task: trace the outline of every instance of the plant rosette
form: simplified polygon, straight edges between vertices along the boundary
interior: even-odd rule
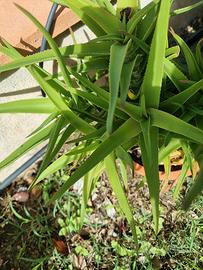
[[[172,36],[177,44],[170,46],[168,41],[169,23],[172,13],[171,0],[154,0],[142,9],[139,1],[131,0],[118,0],[116,6],[112,5],[109,0],[95,1],[85,0],[54,0],[54,2],[68,7],[76,13],[80,18],[95,34],[96,38],[83,44],[75,44],[60,48],[36,18],[22,7],[18,7],[37,27],[45,37],[50,46],[48,50],[24,57],[5,40],[0,47],[0,51],[12,59],[11,63],[0,66],[0,72],[11,71],[22,67],[26,67],[48,97],[43,99],[27,100],[21,100],[0,104],[0,113],[29,113],[48,114],[47,118],[41,126],[31,134],[25,143],[0,163],[0,168],[7,166],[41,142],[48,140],[47,150],[35,181],[31,187],[44,181],[48,176],[69,165],[74,163],[75,169],[51,198],[50,203],[61,198],[71,186],[81,179],[85,180],[81,199],[81,225],[84,221],[85,211],[93,189],[100,180],[100,175],[105,172],[122,211],[125,215],[135,240],[137,243],[136,226],[139,222],[134,219],[134,210],[130,205],[126,192],[128,181],[128,166],[133,166],[132,160],[128,152],[135,145],[139,145],[141,150],[143,163],[150,196],[155,233],[159,233],[159,225],[160,207],[159,198],[160,192],[159,165],[162,161],[170,179],[170,155],[178,149],[184,152],[182,168],[174,193],[178,195],[194,158],[198,163],[200,169],[184,200],[184,208],[188,209],[194,199],[201,193],[203,173],[203,72],[202,41],[198,41],[195,52],[191,50],[183,39],[171,30]],[[53,75],[43,68],[39,67],[38,63],[51,60],[57,60],[60,71]],[[71,149],[58,158],[58,154],[64,143],[72,145]],[[107,85],[103,86],[95,83],[105,75],[107,79]],[[74,60],[76,64],[72,66],[67,66],[67,60]],[[184,66],[179,59],[180,50],[184,58]],[[179,14],[196,7],[196,5],[180,11]],[[77,139],[71,139],[74,133],[78,134]],[[117,159],[122,166],[117,166]]]

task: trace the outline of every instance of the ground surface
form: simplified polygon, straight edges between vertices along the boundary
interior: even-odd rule
[[[138,225],[139,251],[137,251],[128,226],[121,212],[104,174],[98,183],[88,204],[87,215],[82,229],[79,228],[80,204],[80,185],[66,193],[63,199],[52,205],[45,206],[49,197],[67,178],[66,174],[70,168],[60,172],[46,180],[43,186],[39,187],[30,193],[28,199],[26,188],[36,173],[35,167],[21,180],[5,191],[0,198],[1,207],[0,214],[0,269],[4,270],[17,269],[23,270],[30,269],[114,269],[118,270],[139,269],[203,269],[203,228],[202,199],[200,199],[187,214],[182,212],[173,200],[171,194],[161,195],[161,216],[160,220],[161,230],[156,238],[152,228],[152,219],[148,197],[148,191],[139,176],[130,179],[128,193]],[[187,188],[187,183],[183,191]]]

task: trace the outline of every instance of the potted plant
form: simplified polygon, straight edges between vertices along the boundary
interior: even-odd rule
[[[49,50],[25,57],[21,56],[8,42],[3,41],[0,51],[13,59],[11,63],[1,66],[0,72],[26,67],[39,84],[46,94],[46,98],[31,100],[22,100],[6,103],[0,105],[0,113],[19,113],[24,112],[49,114],[48,118],[32,135],[24,144],[0,163],[0,169],[6,166],[42,141],[49,140],[48,147],[36,179],[32,186],[38,184],[46,177],[75,160],[80,164],[76,170],[53,196],[51,201],[58,199],[75,183],[84,176],[84,180],[81,213],[81,221],[84,216],[86,206],[91,193],[92,187],[98,179],[101,172],[106,171],[109,180],[120,206],[128,221],[135,239],[136,239],[136,222],[133,216],[133,210],[130,206],[127,197],[127,166],[133,167],[132,159],[128,151],[135,146],[139,146],[142,161],[150,194],[155,232],[159,232],[159,194],[160,190],[159,165],[162,161],[166,169],[170,173],[170,154],[177,150],[182,152],[183,164],[177,192],[180,188],[187,171],[192,168],[193,158],[199,163],[199,172],[192,186],[184,200],[184,206],[186,210],[202,189],[203,163],[202,159],[203,125],[202,110],[203,100],[202,95],[203,81],[202,77],[203,63],[201,52],[201,40],[196,47],[196,51],[192,52],[183,39],[171,30],[171,34],[178,44],[169,48],[168,43],[168,35],[169,21],[171,14],[171,0],[154,0],[144,8],[140,8],[139,1],[130,0],[126,1],[118,0],[116,9],[108,0],[98,1],[82,0],[54,0],[59,4],[69,6],[95,34],[96,38],[84,44],[78,44],[60,48],[37,20],[29,12],[18,6],[21,11],[32,20],[46,38],[50,46]],[[61,72],[53,75],[38,66],[38,62],[57,59]],[[65,142],[70,143],[75,143],[71,150],[55,160],[57,154]],[[69,58],[74,59],[77,63],[71,67],[67,66],[64,60]],[[178,60],[180,49],[183,53],[186,64],[182,65]],[[105,77],[105,83],[102,87],[97,81]],[[70,136],[77,131],[79,138],[71,139]],[[120,170],[117,165],[116,160],[120,160]]]

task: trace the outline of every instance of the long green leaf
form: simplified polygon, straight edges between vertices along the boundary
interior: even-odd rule
[[[200,170],[194,181],[194,183],[191,188],[186,195],[183,201],[183,208],[186,210],[188,210],[192,203],[197,197],[199,195],[200,195],[203,189],[203,180],[202,182],[203,176],[203,166],[201,161]]]
[[[179,45],[181,48],[185,57],[185,59],[187,63],[188,71],[191,79],[195,81],[197,81],[201,79],[202,78],[202,74],[200,69],[194,56],[191,50],[184,40],[173,31],[171,31],[172,34],[176,41]]]
[[[149,109],[149,113],[151,118],[151,122],[152,126],[155,126],[162,129],[182,135],[187,138],[198,143],[199,144],[203,144],[203,131],[200,129],[180,119],[175,116],[163,111],[155,109]]]
[[[76,148],[72,149],[68,152],[60,157],[45,169],[41,172],[41,174],[37,177],[32,186],[36,185],[40,182],[45,178],[50,175],[56,172],[60,169],[66,166],[75,160],[79,160],[80,155],[84,153],[87,154],[90,152],[91,152],[97,148],[98,144],[99,143],[96,143],[86,146],[83,144],[80,145],[75,147]]]
[[[90,0],[73,0],[75,1],[69,0],[53,0],[57,3],[67,6],[73,10],[80,18],[85,23],[91,28],[94,30],[96,27],[96,34],[103,34],[98,31],[98,30],[102,29],[105,33],[109,34],[117,32],[119,32],[121,28],[121,23],[119,19],[111,13],[109,12],[104,8],[100,6],[96,3]],[[91,21],[89,19],[90,17]],[[96,25],[97,27],[94,26]]]
[[[144,77],[142,88],[143,98],[145,98],[146,107],[149,108],[151,107],[158,108],[160,99],[160,95],[164,70],[164,66],[165,52],[167,44],[168,28],[168,24],[170,12],[171,2],[170,0],[161,1],[160,8],[157,20],[156,28],[154,34],[150,50],[148,62],[146,71]]]
[[[0,113],[31,113],[44,114],[48,114],[53,113],[58,111],[55,105],[47,98],[38,98],[36,99],[29,99],[13,101],[5,103],[0,103]]]
[[[159,231],[159,195],[160,183],[158,169],[158,129],[153,127],[152,127],[148,130],[149,134],[147,140],[148,143],[146,145],[146,138],[144,141],[144,135],[142,135],[140,139],[141,145],[142,158],[144,166],[147,181],[149,189],[150,197],[150,201],[152,206],[153,220],[155,228],[156,235]],[[150,149],[147,148],[150,147]]]
[[[74,57],[96,56],[108,56],[110,53],[110,48],[113,42],[111,41],[107,41],[100,43],[88,42],[90,43],[72,45],[60,48],[59,49],[60,52],[63,58]],[[36,53],[32,55],[27,56],[22,59],[17,59],[13,61],[10,63],[4,65],[0,65],[0,72],[3,72],[19,68],[24,66],[28,66],[32,64],[38,63],[43,61],[43,62],[56,59],[56,55],[55,55],[53,50],[51,49],[50,49],[43,52]],[[0,45],[0,50],[3,54],[7,54],[8,53],[8,49],[3,46]]]
[[[120,178],[119,178],[116,166],[115,157],[114,153],[111,154],[105,158],[105,165],[109,181],[118,200],[119,205],[121,209],[126,217],[130,226],[135,242],[138,244],[137,238],[135,221],[134,219],[132,210],[130,206],[126,195],[123,188]]]
[[[63,185],[54,195],[51,200],[52,201],[56,200],[57,199],[63,195],[66,190],[92,169],[93,168],[101,161],[113,151],[118,146],[134,137],[140,133],[140,128],[139,123],[131,119],[129,119],[120,127],[113,133],[102,143],[100,145],[93,153],[75,172]]]
[[[188,85],[185,83],[182,82],[187,82],[188,80],[187,76],[174,64],[176,63],[171,62],[169,59],[165,58],[164,61],[164,70],[166,74],[179,91],[181,91]]]
[[[127,31],[130,35],[133,34],[134,31],[138,24],[146,14],[148,14],[149,11],[154,8],[154,6],[158,4],[160,0],[158,0],[154,1],[156,0],[153,1],[145,7],[134,14],[132,18],[130,20],[127,25]],[[127,36],[126,39],[127,41]]]
[[[41,130],[30,138],[23,144],[8,156],[7,158],[0,162],[0,168],[2,168],[8,165],[24,154],[35,146],[44,141],[47,139],[54,124],[54,122],[47,127]]]
[[[174,191],[173,196],[174,199],[177,199],[178,196],[183,184],[186,177],[187,173],[189,169],[189,165],[187,161],[185,160],[183,161],[183,165],[182,167],[180,176],[178,177],[177,184]]]
[[[196,59],[199,66],[202,72],[203,72],[203,58],[202,49],[203,39],[202,39],[197,43],[196,50]]]
[[[128,63],[124,63],[122,70],[120,82],[120,93],[121,105],[124,106],[128,93],[131,80],[132,73],[136,62],[136,59],[134,59],[134,60]]]
[[[50,133],[49,137],[49,141],[47,146],[47,150],[44,157],[38,172],[38,175],[47,167],[52,160],[53,156],[51,154],[56,143],[59,135],[62,129],[65,124],[66,123],[67,123],[63,116],[61,116],[57,119],[56,119],[55,123]]]
[[[117,43],[116,43],[112,45],[111,50],[110,57],[109,74],[109,78],[110,96],[110,100],[108,113],[107,122],[107,130],[110,134],[112,131],[114,114],[116,106],[117,99],[119,91],[119,86],[121,74],[124,62],[128,47],[128,43],[127,45],[121,45]]]
[[[202,4],[203,6],[203,1],[199,0],[201,1],[197,1],[199,2],[193,4],[186,7],[185,7],[178,9],[174,10],[171,15],[173,16],[175,15],[179,15],[190,11],[201,6]]]
[[[158,108],[159,106],[162,83],[164,72],[164,65],[165,53],[167,44],[168,26],[169,17],[170,13],[171,1],[169,0],[161,0],[155,31],[153,37],[149,55],[148,62],[142,85],[141,99],[141,103],[143,114],[147,114],[146,108],[155,107],[153,108]],[[143,157],[144,166],[150,194],[150,199],[152,207],[153,218],[155,227],[155,232],[158,233],[159,231],[159,185],[160,185],[158,169],[158,138],[159,134],[157,128],[151,127],[151,116],[145,121],[141,122],[142,131],[141,142],[141,149]]]
[[[40,85],[41,87],[47,95],[56,106],[58,109],[71,124],[76,128],[81,131],[85,133],[89,133],[93,131],[94,129],[95,128],[89,125],[89,124],[74,113],[71,110],[60,94],[59,94],[55,88],[53,88],[51,84],[47,81],[39,74],[40,70],[38,71],[37,67],[35,66],[31,66],[32,73]]]
[[[151,35],[153,30],[155,27],[157,18],[158,6],[159,5],[154,5],[147,13],[140,23],[139,22],[139,26],[137,28],[137,35],[139,39],[145,41]]]
[[[58,112],[55,112],[51,114],[42,122],[43,123],[39,125],[41,126],[39,126],[27,136],[29,137],[35,134],[42,129],[52,122],[55,118],[56,119],[59,114]]]
[[[55,55],[60,68],[65,82],[67,87],[69,87],[73,86],[73,83],[70,77],[70,74],[66,65],[63,59],[60,51],[56,43],[49,32],[45,29],[39,21],[29,12],[22,7],[16,4],[15,4],[18,8],[19,9],[31,20],[44,36],[49,44]],[[73,97],[74,99],[74,96]]]
[[[161,109],[165,110],[168,112],[173,113],[179,109],[182,106],[192,97],[200,90],[203,89],[203,79],[199,81],[180,93],[168,99],[160,104]]]
[[[62,135],[57,142],[54,148],[53,150],[52,148],[51,159],[52,159],[56,156],[61,149],[67,141],[68,139],[75,130],[75,128],[73,128],[70,124],[64,131],[62,134]]]
[[[66,6],[70,7],[73,12],[79,17],[84,24],[88,26],[88,27],[95,35],[99,37],[99,36],[103,36],[105,33],[105,31],[100,27],[98,23],[97,23],[86,13],[77,5],[76,6],[74,2],[73,1],[71,6],[66,4],[65,0],[51,0],[54,1],[54,2],[66,7]]]

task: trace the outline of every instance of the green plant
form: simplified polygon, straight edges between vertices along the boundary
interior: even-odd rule
[[[50,46],[50,50],[25,57],[21,56],[7,41],[3,40],[0,51],[13,59],[11,63],[1,66],[0,73],[22,67],[26,67],[39,84],[46,94],[48,98],[32,100],[21,100],[0,105],[0,113],[44,113],[49,114],[47,119],[31,136],[24,144],[0,163],[0,168],[3,168],[41,142],[49,138],[49,144],[37,177],[32,186],[38,184],[49,175],[75,160],[81,163],[75,171],[52,197],[50,203],[61,197],[72,185],[83,177],[83,190],[81,212],[81,224],[84,218],[85,210],[93,188],[102,171],[106,171],[111,185],[120,205],[129,223],[133,236],[136,241],[136,222],[133,216],[133,210],[130,206],[126,194],[128,165],[133,171],[133,162],[127,151],[135,145],[140,145],[151,201],[155,232],[159,232],[159,194],[160,184],[158,170],[159,162],[163,161],[167,165],[168,156],[175,150],[181,148],[184,153],[184,161],[183,172],[179,180],[182,183],[188,169],[192,167],[193,157],[199,164],[200,170],[193,185],[184,199],[184,208],[188,208],[192,202],[202,189],[203,162],[202,157],[203,125],[202,110],[203,102],[202,95],[203,81],[202,77],[203,65],[201,50],[201,40],[197,45],[195,54],[174,31],[170,31],[179,45],[168,48],[168,27],[170,16],[174,15],[171,11],[171,0],[155,0],[145,7],[141,9],[138,1],[117,1],[117,10],[112,6],[108,0],[99,1],[83,0],[54,0],[59,4],[70,7],[95,34],[96,38],[84,44],[78,44],[60,48],[37,20],[29,12],[18,6],[21,11],[36,25],[46,38]],[[56,59],[62,72],[52,75],[37,65],[38,62]],[[69,143],[75,143],[71,150],[55,160],[59,151],[65,142]],[[187,66],[186,71],[177,61],[180,49],[184,55]],[[100,87],[95,82],[106,75],[109,79],[104,87]],[[64,63],[67,58],[75,59],[75,65],[70,67]],[[118,159],[121,164],[121,179],[116,162]],[[80,135],[75,139],[70,139],[71,135],[76,132]],[[94,76],[90,75],[90,71],[94,71]]]

